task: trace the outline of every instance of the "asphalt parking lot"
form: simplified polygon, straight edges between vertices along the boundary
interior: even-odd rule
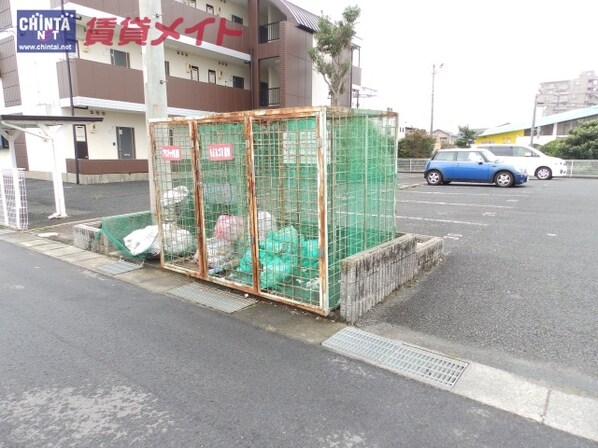
[[[431,187],[423,183],[417,187],[400,190],[398,200],[398,223],[402,232],[444,237],[446,254],[442,262],[411,285],[392,296],[358,322],[359,327],[450,354],[507,370],[553,384],[598,396],[598,238],[598,179],[559,178],[548,181],[531,180],[521,187],[502,188],[486,185],[454,184]],[[406,174],[404,178],[423,181],[423,175]]]

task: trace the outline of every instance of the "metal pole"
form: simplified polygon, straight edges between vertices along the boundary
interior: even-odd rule
[[[432,79],[431,100],[431,109],[430,130],[430,136],[434,135],[433,134],[433,130],[434,112],[434,87],[436,70],[435,69],[435,64],[433,64],[432,75]]]
[[[435,77],[436,73],[437,73],[435,64],[433,64],[432,75],[432,79],[431,100],[431,109],[430,130],[430,136],[434,135],[433,134],[434,112],[434,99],[435,81]],[[443,68],[444,63],[439,64],[439,69]]]
[[[67,77],[69,90],[69,94],[70,108],[71,116],[75,116],[75,111],[73,95],[73,89],[71,69],[69,52],[65,49],[65,55],[67,71]],[[76,184],[79,185],[80,184],[79,161],[79,157],[77,145],[76,130],[74,124],[71,128],[74,148],[75,168],[76,180]],[[64,0],[61,0],[61,9],[64,14]]]
[[[146,45],[142,46],[142,53],[144,86],[145,98],[147,135],[149,136],[149,122],[151,119],[158,118],[164,119],[168,117],[167,106],[167,96],[166,79],[164,61],[164,48],[163,43],[156,45],[150,44],[151,40],[158,38],[160,34],[156,27],[151,27]],[[162,20],[162,15],[161,0],[139,0],[139,8],[140,18],[148,17],[153,20]],[[148,155],[148,167],[150,207],[152,215],[156,216],[156,211],[155,188],[153,178],[153,156],[151,139],[148,137],[147,141],[149,146]]]
[[[531,128],[530,137],[530,146],[534,146],[533,145],[535,130],[536,113],[537,105],[537,94],[534,99],[533,115]]]

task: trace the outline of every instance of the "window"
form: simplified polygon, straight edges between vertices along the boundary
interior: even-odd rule
[[[513,156],[518,157],[538,157],[538,155],[530,150],[529,148],[516,146],[514,147],[513,148]]]
[[[5,149],[8,148],[9,148],[9,143],[7,139],[3,136],[1,136],[1,148]]]
[[[169,62],[170,61],[164,61],[164,63],[165,75],[168,76],[170,75]]]
[[[488,148],[497,156],[509,156],[507,157],[513,156],[513,152],[512,147],[506,147],[495,146]]]
[[[110,51],[111,57],[111,61],[112,65],[126,67],[130,67],[129,54],[129,53],[118,50],[111,49]]]
[[[206,12],[210,14],[214,14],[214,7],[211,5],[210,4],[206,4]]]
[[[231,21],[239,24],[243,24],[243,18],[239,17],[235,15],[232,15],[231,17]]]
[[[216,83],[216,71],[214,70],[208,70],[208,82],[211,83]]]
[[[460,161],[470,161],[476,162],[483,159],[479,153],[480,152],[474,151],[461,151],[457,152],[457,160]]]
[[[438,152],[434,158],[434,160],[445,161],[452,161],[454,160],[455,152],[451,151],[447,151],[445,152]]]
[[[236,88],[244,89],[244,78],[242,77],[233,76],[232,80],[233,82],[233,87]]]
[[[197,7],[196,0],[189,0],[189,6],[196,8]]]
[[[196,66],[191,65],[190,68],[190,74],[191,80],[198,81],[199,81],[199,68]]]

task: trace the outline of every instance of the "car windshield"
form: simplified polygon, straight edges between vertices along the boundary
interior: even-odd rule
[[[480,148],[479,150],[483,155],[488,162],[495,162],[500,159],[496,156],[490,151],[489,150]]]

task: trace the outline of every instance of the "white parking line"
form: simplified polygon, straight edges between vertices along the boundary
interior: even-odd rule
[[[514,207],[507,206],[479,204],[457,203],[449,202],[437,201],[439,202],[431,201],[425,201],[405,200],[401,200],[397,202],[404,203],[426,204],[437,205],[443,205],[460,206],[473,207],[496,208],[507,209],[511,209]]]
[[[417,194],[442,195],[448,195],[471,196],[490,196],[499,198],[504,196],[498,194],[480,193],[475,193],[445,192],[433,191],[411,190],[404,190],[400,194],[408,193]],[[525,194],[508,194],[508,197],[529,197],[529,195]]]
[[[438,222],[456,224],[468,225],[481,226],[488,226],[488,224],[482,223],[462,221],[453,220],[439,219],[429,218],[417,217],[397,215],[396,218],[401,219],[414,220],[421,221]]]

